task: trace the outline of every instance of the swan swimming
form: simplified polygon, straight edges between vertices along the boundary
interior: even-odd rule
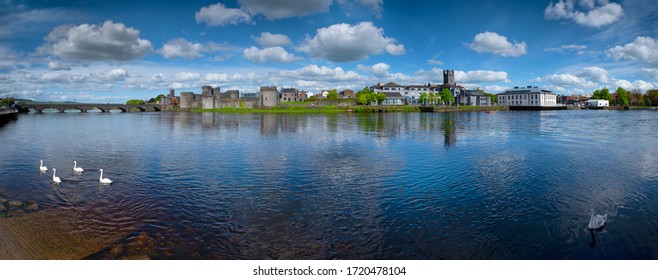
[[[43,166],[43,160],[40,160],[40,171],[44,172],[48,170],[49,169],[45,166]]]
[[[53,168],[53,177],[52,181],[55,183],[61,183],[61,179],[60,178],[56,176],[56,170],[57,169]]]
[[[73,170],[75,172],[84,172],[84,169],[83,169],[79,167],[77,167],[77,163],[78,162],[74,161],[74,165]]]
[[[604,215],[594,215],[594,210],[592,209],[590,210],[591,216],[588,226],[589,229],[592,230],[598,229],[604,226],[607,220],[607,213]]]
[[[113,182],[113,181],[108,178],[103,178],[103,169],[101,169],[98,171],[102,174],[100,174],[100,178],[99,181],[104,184],[109,184]]]

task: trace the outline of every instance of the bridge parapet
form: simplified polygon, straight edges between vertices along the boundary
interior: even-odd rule
[[[45,109],[55,109],[62,113],[63,113],[67,110],[78,110],[81,112],[85,112],[96,109],[101,110],[101,112],[108,112],[111,110],[119,109],[123,112],[129,112],[139,110],[140,112],[161,111],[162,109],[162,105],[156,104],[133,105],[119,104],[103,104],[81,103],[30,103],[23,106],[26,109],[31,109],[41,114]]]

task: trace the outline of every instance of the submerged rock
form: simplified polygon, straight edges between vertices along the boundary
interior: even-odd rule
[[[8,202],[7,201],[7,205],[11,208],[16,208],[21,207],[25,204],[24,203],[20,201],[13,200]]]

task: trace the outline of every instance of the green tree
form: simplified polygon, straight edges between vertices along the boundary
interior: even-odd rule
[[[331,99],[333,100],[338,99],[338,93],[336,89],[332,89],[332,91],[331,89],[327,95],[327,99]]]
[[[15,100],[13,97],[9,97],[2,99],[1,97],[0,100],[0,106],[10,106],[14,104]]]
[[[425,104],[427,102],[428,98],[428,94],[426,93],[422,93],[419,98],[419,102],[423,104]]]
[[[381,105],[386,99],[386,95],[383,93],[377,93],[376,95],[376,99],[379,105]]]
[[[371,93],[369,88],[367,86],[362,89],[362,90],[357,92],[357,103],[361,104],[362,105],[368,105],[370,102],[370,97]]]
[[[128,100],[126,103],[126,105],[144,105],[146,101],[137,99],[131,99],[133,100]]]
[[[629,104],[629,97],[627,91],[621,87],[620,87],[616,90],[617,96],[617,105],[622,106],[628,106]]]
[[[448,102],[448,106],[449,105],[454,101],[454,96],[450,90],[446,88],[443,88],[441,92],[440,97],[443,102]]]
[[[646,104],[649,106],[658,106],[658,90],[654,89],[655,90],[649,90],[646,92],[645,103]]]
[[[611,96],[608,89],[606,88],[604,88],[600,90],[595,90],[593,93],[592,99],[602,99],[606,100],[611,101]]]
[[[436,105],[437,99],[438,99],[437,95],[433,92],[430,92],[428,96],[428,102],[432,105]]]
[[[630,105],[639,106],[641,106],[645,104],[644,96],[640,90],[638,89],[634,89],[630,92],[629,97],[629,101]]]

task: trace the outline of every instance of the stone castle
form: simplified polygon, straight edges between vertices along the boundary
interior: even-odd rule
[[[229,108],[252,108],[273,107],[278,105],[281,100],[292,100],[289,94],[282,95],[278,90],[276,86],[261,86],[258,93],[241,93],[237,90],[230,90],[223,93],[220,92],[220,87],[202,86],[202,90],[201,94],[196,94],[192,92],[181,92],[180,97],[176,97],[172,88],[169,94],[163,98],[162,104],[172,109],[178,106],[181,110],[202,109]],[[293,90],[297,96],[293,97],[295,101],[304,101],[306,97],[304,92],[300,93],[295,89],[284,89],[281,91],[289,92]]]

